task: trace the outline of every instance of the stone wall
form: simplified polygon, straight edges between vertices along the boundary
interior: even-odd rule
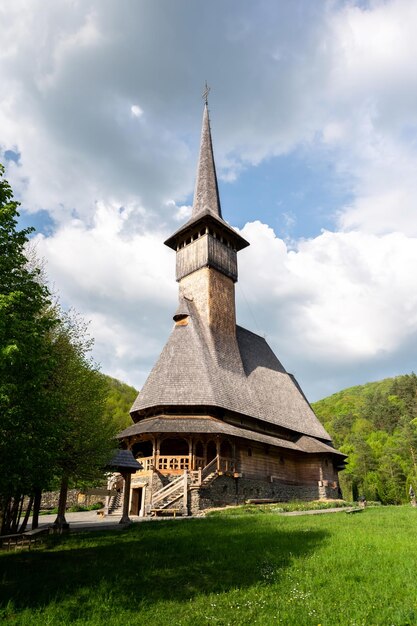
[[[329,485],[319,490],[318,484],[304,485],[293,485],[276,482],[270,482],[262,480],[239,478],[234,478],[227,476],[220,476],[211,483],[207,488],[191,488],[189,506],[192,515],[208,508],[244,504],[247,499],[272,499],[278,502],[283,502],[295,500],[302,500],[309,501],[325,497],[331,499],[336,499],[340,497],[339,490]]]
[[[89,506],[100,502],[104,502],[106,496],[97,496],[91,495],[85,497],[79,489],[69,489],[67,497],[67,508],[77,505]],[[50,492],[42,492],[41,509],[52,509],[58,507],[59,495],[59,491],[54,491]]]

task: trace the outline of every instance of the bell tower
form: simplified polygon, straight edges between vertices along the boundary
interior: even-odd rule
[[[176,251],[176,279],[179,283],[180,295],[193,300],[202,320],[211,330],[221,334],[235,335],[236,329],[235,298],[234,285],[238,278],[237,259],[237,252],[250,244],[223,220],[219,195],[212,144],[206,88],[199,158],[191,219],[164,242],[165,244]]]

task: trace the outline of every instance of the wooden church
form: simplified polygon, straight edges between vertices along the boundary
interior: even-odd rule
[[[197,514],[207,508],[242,503],[248,500],[284,501],[294,499],[339,498],[338,471],[344,467],[344,455],[334,449],[330,437],[318,420],[294,377],[286,371],[263,337],[236,325],[235,284],[238,278],[237,253],[250,244],[223,219],[214,162],[207,100],[204,111],[196,184],[191,218],[164,243],[176,252],[176,279],[179,284],[179,304],[174,316],[174,327],[162,352],[131,409],[133,424],[118,435],[123,447],[131,450],[143,467],[131,477],[130,515]]]

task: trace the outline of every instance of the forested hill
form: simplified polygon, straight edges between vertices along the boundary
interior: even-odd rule
[[[340,476],[344,497],[348,499],[363,495],[369,500],[379,500],[384,503],[399,503],[408,501],[408,491],[410,483],[417,489],[417,377],[414,373],[346,389],[313,404],[314,410],[333,440],[335,447],[349,456],[346,470]]]
[[[103,374],[105,380],[108,386],[108,393],[105,410],[106,415],[114,424],[114,428],[115,432],[119,432],[132,424],[132,422],[129,413],[131,407],[139,392],[134,388],[114,378]]]

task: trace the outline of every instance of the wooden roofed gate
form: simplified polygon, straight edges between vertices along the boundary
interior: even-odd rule
[[[196,184],[191,218],[164,243],[176,252],[176,278],[179,285],[179,302],[171,335],[131,409],[133,424],[118,435],[122,446],[131,450],[143,467],[131,477],[130,513],[144,515],[199,513],[208,507],[242,503],[248,499],[278,500],[330,498],[340,498],[338,471],[344,467],[345,456],[334,448],[330,437],[317,418],[294,377],[286,371],[264,338],[236,324],[235,287],[238,277],[237,253],[250,244],[223,219],[217,182],[207,102],[205,102]]]

